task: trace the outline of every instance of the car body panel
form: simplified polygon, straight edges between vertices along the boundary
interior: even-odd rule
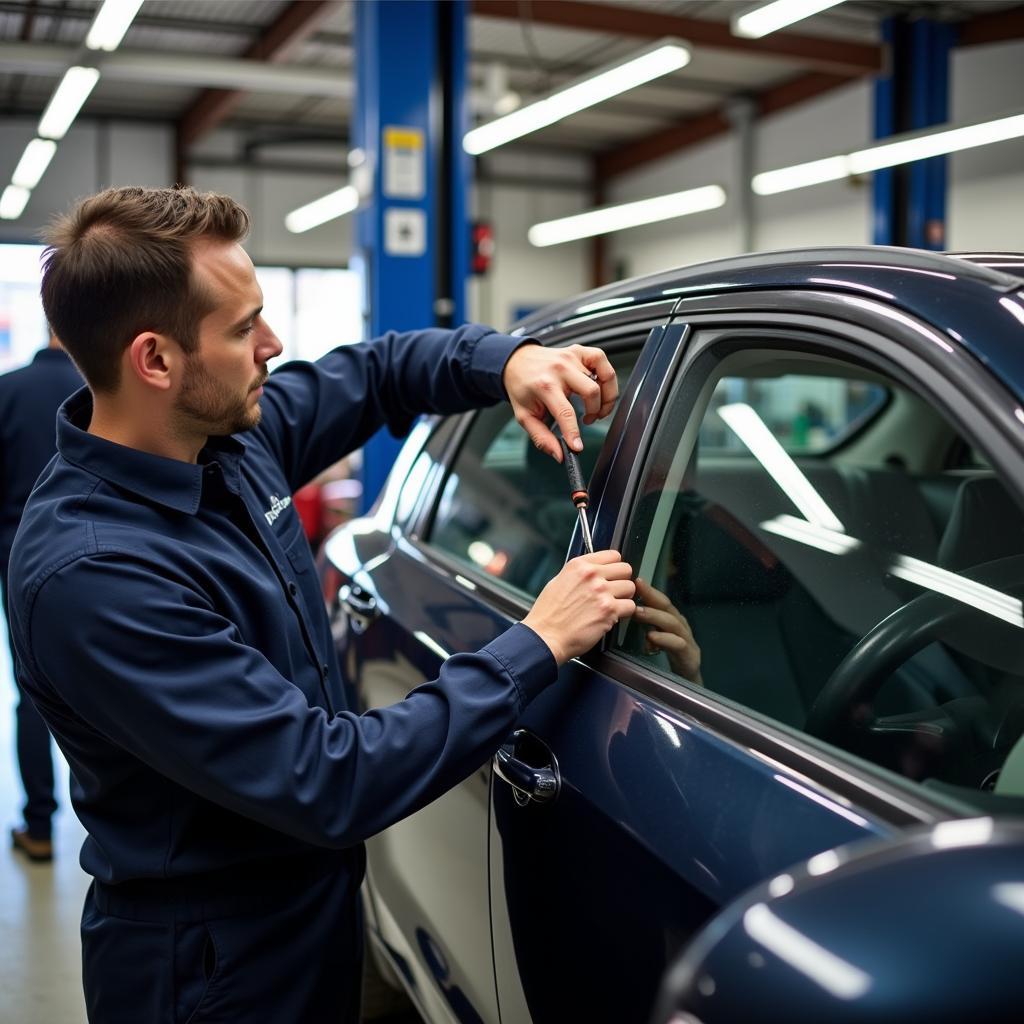
[[[668,977],[654,1021],[698,1019],[706,1024],[725,1024],[740,1019],[755,1022],[777,1021],[780,1006],[793,1024],[889,1022],[1018,1021],[1021,1015],[1021,942],[1024,935],[1024,824],[981,818],[948,822],[886,844],[854,844],[772,879],[738,900],[698,937]],[[957,965],[961,970],[944,970],[941,965]]]

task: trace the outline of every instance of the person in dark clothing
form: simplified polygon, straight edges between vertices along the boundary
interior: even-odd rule
[[[8,622],[7,573],[11,548],[27,499],[38,477],[55,453],[56,412],[63,401],[84,382],[57,339],[51,336],[49,346],[37,352],[30,364],[0,376],[0,580],[2,584],[4,617]],[[12,669],[19,694],[15,722],[18,767],[26,797],[23,826],[11,829],[12,846],[36,862],[52,859],[52,816],[57,807],[49,731],[30,698],[25,694],[19,681],[12,643]]]
[[[480,651],[454,654],[430,680],[395,705],[360,715],[348,708],[315,569],[290,494],[385,425],[401,434],[421,412],[452,413],[508,399],[534,443],[558,457],[558,445],[543,419],[552,413],[574,448],[582,446],[570,395],[583,397],[587,421],[610,414],[617,394],[614,371],[601,351],[577,346],[555,351],[478,326],[396,333],[266,372],[281,345],[261,316],[262,295],[242,241],[249,218],[230,198],[186,189],[112,189],[85,200],[53,229],[41,288],[46,315],[89,384],[61,407],[57,454],[29,501],[11,554],[11,626],[26,685],[72,767],[72,801],[88,832],[81,864],[94,878],[82,912],[83,978],[90,1021],[115,1022],[356,1022],[362,950],[358,891],[365,867],[362,841],[432,801],[485,764],[531,699],[556,681],[559,665],[588,650],[613,624],[634,612],[632,570],[609,550],[574,559],[543,589],[530,613]]]

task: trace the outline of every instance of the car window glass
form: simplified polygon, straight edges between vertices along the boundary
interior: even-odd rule
[[[860,429],[886,404],[888,393],[885,387],[877,383],[838,378],[826,379],[798,374],[784,374],[776,377],[728,376],[719,380],[701,426],[700,443],[702,451],[719,455],[744,454],[748,451],[740,439],[717,412],[720,407],[742,403],[752,408],[773,434],[783,448],[793,454],[816,454],[836,448]]]
[[[963,796],[988,792],[1024,797],[1024,770],[1000,782],[1000,770],[1024,729],[1024,516],[997,475],[979,459],[970,468],[946,469],[947,452],[964,443],[948,419],[909,388],[879,372],[830,358],[774,349],[702,356],[678,386],[653,444],[624,541],[624,554],[649,586],[646,616],[619,630],[616,643],[625,655],[821,738],[912,779]],[[825,424],[847,424],[845,443],[793,445],[794,419],[811,402],[826,411]],[[785,407],[764,398],[795,388],[800,395]]]
[[[444,484],[429,537],[430,544],[520,593],[533,597],[561,568],[578,517],[571,502],[564,468],[534,446],[514,418],[506,402],[475,415]],[[612,417],[581,428],[584,445],[580,460],[585,479],[590,477]],[[622,388],[636,360],[636,350],[609,354]]]

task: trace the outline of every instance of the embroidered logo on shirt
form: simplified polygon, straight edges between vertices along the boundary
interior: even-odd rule
[[[292,502],[292,496],[286,496],[283,500],[273,494],[270,499],[271,502],[270,507],[264,514],[269,525],[273,525],[276,520],[282,512],[290,506]]]

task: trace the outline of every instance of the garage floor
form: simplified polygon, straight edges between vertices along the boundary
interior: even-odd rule
[[[86,1018],[81,987],[79,924],[88,879],[78,866],[78,854],[85,832],[70,809],[68,799],[67,765],[57,753],[59,810],[55,822],[55,859],[52,865],[33,864],[10,849],[9,828],[18,823],[23,799],[14,756],[13,726],[15,690],[10,671],[6,635],[0,627],[0,822],[3,826],[0,849],[0,1020],[28,1024],[85,1024]]]

